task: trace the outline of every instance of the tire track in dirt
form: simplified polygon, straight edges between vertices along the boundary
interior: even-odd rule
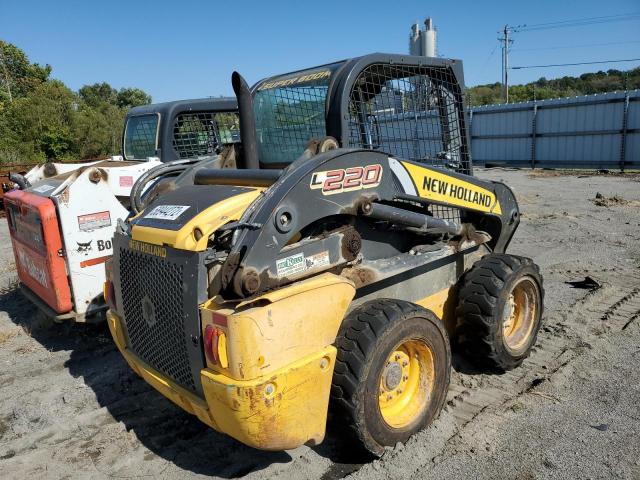
[[[622,329],[640,310],[640,289],[627,287],[638,283],[639,279],[619,271],[602,269],[598,272],[615,278],[616,286],[605,282],[601,289],[587,292],[575,302],[546,316],[535,348],[530,357],[519,368],[501,375],[490,375],[474,372],[471,366],[460,363],[456,366],[445,409],[454,423],[454,433],[445,444],[452,442],[461,430],[485,410],[498,407],[532,391],[539,380],[549,376],[576,357],[587,342],[592,338]],[[153,415],[138,415],[145,405],[162,403],[155,392],[143,384],[124,389],[114,377],[103,386],[116,391],[116,398],[105,407],[79,412],[75,419],[62,425],[56,424],[43,427],[35,423],[33,431],[14,437],[10,436],[2,440],[12,440],[10,450],[0,449],[0,459],[32,455],[33,446],[74,451],[85,451],[83,458],[95,466],[97,472],[107,475],[114,474],[118,469],[103,463],[101,452],[109,448],[105,443],[105,429],[113,436],[125,436],[125,445],[140,452],[140,445],[127,437],[127,430],[144,431],[149,433],[145,443],[163,445],[164,451],[174,451],[176,457],[189,440],[202,439],[209,433],[195,426],[196,420],[190,421],[168,402]],[[98,337],[76,352],[74,362],[82,362],[93,356],[101,357],[110,364],[110,355],[116,355],[115,349]],[[357,471],[363,463],[341,462],[334,456],[321,471],[326,479],[340,478]],[[275,477],[288,476],[316,456],[308,450],[290,461],[287,467],[273,473]],[[230,477],[251,472],[258,463],[252,463],[253,468],[236,468],[246,451],[231,454],[223,469]],[[234,441],[216,435],[217,452],[221,452],[228,448],[238,449]],[[342,447],[330,431],[323,451],[334,453]],[[147,475],[161,474],[162,470],[157,462],[143,473]],[[116,419],[138,419],[134,424],[125,425]],[[586,324],[580,322],[585,316],[599,320]],[[59,369],[65,363],[55,359],[51,364]],[[438,456],[425,460],[424,466],[438,461]],[[36,376],[47,375],[51,370],[30,373]],[[560,276],[573,271],[558,270],[553,273]],[[162,468],[175,468],[172,464],[167,467],[165,454]],[[268,460],[269,456],[258,452],[257,456]],[[85,373],[88,377],[94,374],[89,368]],[[91,442],[96,435],[102,438],[97,442]],[[181,432],[178,439],[173,432]],[[104,381],[96,377],[95,382]],[[118,391],[123,395],[117,399]]]
[[[539,394],[534,388],[581,354],[581,349],[590,348],[588,341],[609,333],[622,330],[632,321],[640,317],[640,288],[631,288],[616,298],[615,292],[625,291],[606,283],[602,288],[588,292],[574,304],[565,309],[565,321],[552,323],[558,315],[545,319],[537,343],[528,359],[518,368],[502,375],[491,376],[481,375],[485,381],[479,381],[479,386],[470,388],[463,382],[452,383],[449,393],[449,398],[445,410],[450,412],[456,423],[456,433],[449,438],[448,445],[459,435],[459,431],[472,421],[486,409],[499,407],[528,393]],[[580,324],[583,310],[587,310],[592,318],[599,318],[603,325],[591,325],[585,335]],[[640,280],[636,275],[629,274],[616,277],[616,283],[627,286],[637,284]],[[438,462],[438,456],[423,463],[423,467]],[[619,299],[610,304],[612,298]]]
[[[0,455],[13,454],[0,461],[0,471],[43,477],[49,472],[101,478],[144,476],[174,478],[208,475],[227,478],[248,475],[252,478],[342,478],[352,472],[364,477],[379,465],[384,472],[391,461],[358,458],[350,445],[341,442],[339,429],[330,424],[325,443],[315,448],[304,447],[287,453],[271,453],[255,451],[212,431],[162,397],[131,373],[110,343],[109,333],[81,334],[82,325],[58,336],[69,336],[67,340],[21,334],[7,341],[6,353],[19,359],[0,373],[0,385],[15,389],[24,399],[15,403],[22,415],[19,436],[11,432],[11,419],[0,418]],[[407,443],[404,461],[412,466],[421,464],[414,474],[424,476],[432,464],[452,458],[450,451],[460,449],[458,437],[520,397],[545,393],[536,387],[589,349],[589,342],[640,322],[640,295],[632,293],[640,282],[640,277],[632,272],[629,256],[637,260],[637,246],[623,230],[625,220],[613,210],[585,217],[568,229],[561,225],[562,218],[551,223],[532,221],[525,217],[513,244],[514,252],[536,258],[544,267],[545,280],[551,299],[535,350],[520,368],[503,375],[485,375],[459,361],[454,372],[447,406],[435,428],[420,433]],[[30,417],[37,405],[31,405],[32,399],[59,385],[67,404],[49,411],[49,417],[32,422]],[[566,290],[565,281],[583,275],[592,275],[603,284],[601,289],[575,296],[581,291]],[[9,306],[0,305],[10,311],[4,325],[10,327],[34,313],[23,310],[26,303],[13,294]],[[401,475],[386,475],[391,478],[411,477],[411,470],[403,470]],[[542,210],[556,209],[554,204],[534,207]],[[28,353],[15,353],[17,349],[37,347]],[[572,215],[583,207],[573,205]],[[389,452],[401,454],[403,446]],[[621,253],[621,241],[629,242]],[[2,278],[16,277],[5,273]]]
[[[597,273],[610,275],[599,289],[588,291],[573,303],[561,309],[557,309],[549,316],[545,316],[538,340],[530,356],[520,367],[500,375],[488,375],[467,370],[469,365],[458,365],[452,377],[447,403],[444,410],[454,422],[454,430],[438,454],[423,460],[415,471],[424,473],[429,466],[438,463],[445,454],[445,447],[454,445],[463,429],[486,410],[497,409],[527,394],[542,396],[552,401],[558,400],[537,391],[536,387],[578,357],[585,349],[590,348],[589,342],[603,335],[622,330],[629,322],[640,317],[640,288],[631,288],[640,282],[638,274],[608,269],[598,269]],[[555,270],[554,274],[572,273],[572,270]],[[585,317],[593,319],[589,322],[584,322]]]

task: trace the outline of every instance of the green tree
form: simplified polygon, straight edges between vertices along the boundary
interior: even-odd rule
[[[25,53],[13,44],[0,40],[0,103],[3,104],[9,103],[13,100],[21,98],[34,91],[37,87],[48,79],[52,68],[48,65],[42,66],[36,63],[31,63]]]
[[[61,82],[56,80],[49,80],[37,86],[33,92],[27,96],[15,99],[3,113],[0,125],[0,161],[18,161],[22,162],[41,161],[49,158],[58,160],[72,158],[78,152],[74,144],[72,132],[75,126],[75,117],[77,105],[77,96]]]
[[[118,92],[106,82],[96,83],[92,85],[86,85],[80,88],[78,92],[81,100],[91,107],[96,108],[104,104],[117,104]]]
[[[549,79],[542,77],[536,81],[523,85],[512,85],[509,90],[510,96],[510,101],[515,102],[546,99],[607,92],[611,91],[640,88],[640,67],[627,71],[611,69],[606,72],[601,71],[582,74],[578,77],[565,76],[557,79]],[[468,89],[471,106],[499,103],[503,102],[501,90],[501,84],[479,85]]]
[[[119,107],[128,109],[132,107],[149,104],[151,103],[151,96],[142,90],[137,88],[121,88],[117,94],[117,104]]]
[[[74,93],[58,80],[50,80],[51,67],[31,63],[24,52],[12,44],[0,40],[0,163],[33,163],[50,159],[58,161],[99,158],[119,153],[124,120],[127,109],[133,106],[151,103],[151,97],[138,88],[123,88],[118,91],[106,82],[83,86],[78,93]]]
[[[78,150],[79,158],[97,158],[119,153],[124,117],[127,111],[114,105],[104,103],[98,108],[93,108],[86,104],[81,103],[77,112],[74,133],[74,140]]]

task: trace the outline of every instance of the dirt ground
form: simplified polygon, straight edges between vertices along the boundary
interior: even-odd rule
[[[321,446],[278,453],[259,452],[213,431],[159,395],[131,372],[116,350],[106,328],[77,325],[45,325],[16,289],[16,274],[5,222],[0,219],[0,478],[193,478],[203,476],[219,478],[341,478],[348,475],[361,479],[426,477],[435,478],[527,479],[548,478],[640,478],[640,182],[637,176],[531,174],[527,171],[491,170],[477,172],[481,177],[504,181],[514,189],[521,205],[522,222],[509,251],[532,257],[542,268],[546,292],[544,322],[534,353],[520,368],[503,375],[479,374],[457,357],[447,407],[433,425],[375,461],[358,453],[342,440],[339,426],[330,423],[326,440]],[[589,276],[601,287],[582,288],[567,284]]]

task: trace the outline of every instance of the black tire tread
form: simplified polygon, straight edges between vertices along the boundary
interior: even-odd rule
[[[514,273],[524,267],[532,267],[540,286],[541,301],[544,299],[544,291],[538,266],[530,258],[512,255],[493,253],[485,256],[474,265],[462,278],[458,296],[459,300],[456,310],[457,324],[455,336],[458,348],[464,352],[468,358],[491,370],[506,371],[518,366],[524,358],[514,359],[506,359],[495,347],[496,343],[497,327],[494,309],[498,301],[499,296],[505,284]],[[536,329],[534,336],[538,334]]]
[[[352,432],[363,445],[370,449],[370,440],[363,437],[364,427],[364,419],[358,418],[356,402],[357,390],[368,366],[367,360],[375,348],[379,338],[383,336],[391,324],[398,318],[404,316],[409,316],[418,312],[424,312],[423,308],[415,304],[405,301],[389,299],[379,299],[367,303],[357,308],[346,317],[336,339],[337,354],[331,391],[331,401],[337,415],[344,418],[351,428]],[[439,326],[445,339],[447,335],[443,327]]]

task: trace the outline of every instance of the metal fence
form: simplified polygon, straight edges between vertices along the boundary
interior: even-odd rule
[[[473,162],[477,165],[500,165],[518,167],[607,169],[640,169],[640,89],[626,92],[615,92],[559,99],[477,107],[469,110]]]

